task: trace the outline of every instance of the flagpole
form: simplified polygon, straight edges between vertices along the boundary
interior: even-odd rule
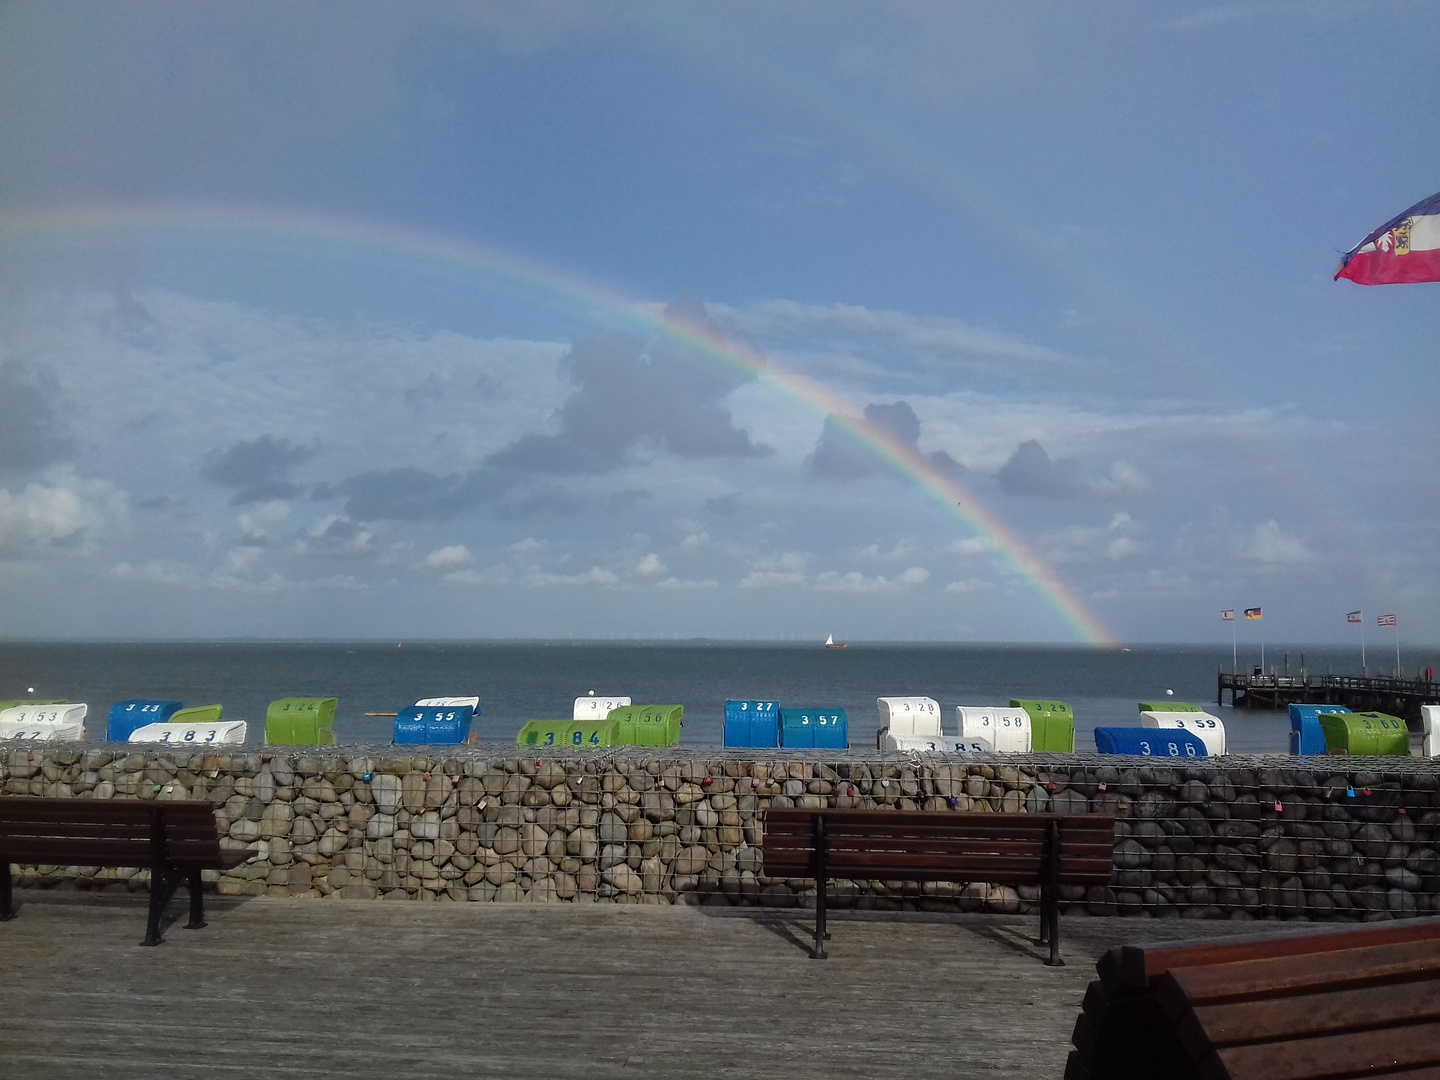
[[[1232,624],[1232,674],[1236,673],[1238,666],[1238,631],[1232,614],[1231,620]]]
[[[1403,676],[1403,672],[1401,668],[1400,655],[1400,650],[1398,634],[1398,619],[1395,625],[1396,671],[1397,678]]]
[[[1367,673],[1366,668],[1365,639],[1365,627],[1363,609],[1361,610],[1361,619],[1362,657],[1362,675]]]

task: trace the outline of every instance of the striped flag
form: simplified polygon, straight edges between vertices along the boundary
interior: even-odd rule
[[[1262,619],[1262,609],[1258,607],[1254,608],[1249,608],[1244,610],[1244,617],[1248,620],[1258,620]]]
[[[1227,609],[1221,611],[1221,617],[1223,621],[1234,621],[1235,614],[1234,609]]]
[[[1358,284],[1369,285],[1440,281],[1440,192],[1410,208],[1378,228],[1343,256],[1334,278],[1344,277]]]
[[[1346,618],[1348,623],[1354,623],[1358,624],[1363,622],[1362,612],[1357,610],[1358,611],[1348,612]]]
[[[1377,625],[1383,627],[1389,626],[1392,627],[1397,626],[1397,614],[1389,614],[1378,617],[1377,621]]]

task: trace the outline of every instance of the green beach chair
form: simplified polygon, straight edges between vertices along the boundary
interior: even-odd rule
[[[1204,712],[1205,710],[1199,706],[1189,703],[1172,700],[1153,702],[1139,702],[1139,712]]]
[[[607,718],[603,720],[593,720],[571,721],[565,731],[565,746],[570,749],[579,749],[625,745],[619,730],[619,724]]]
[[[223,706],[219,704],[210,705],[185,708],[175,711],[166,722],[172,724],[196,724],[211,723],[221,720]]]
[[[683,717],[683,705],[631,705],[612,710],[606,719],[618,722],[620,745],[655,746],[665,746],[678,745]]]
[[[576,749],[620,745],[617,723],[609,718],[605,720],[587,721],[561,720],[528,720],[518,733],[516,743],[519,747],[541,749],[551,748],[562,749]]]
[[[1379,712],[1361,713],[1320,713],[1318,719],[1324,736],[1327,751],[1344,750],[1348,755],[1410,756],[1410,743],[1408,727],[1403,719]]]
[[[1031,748],[1035,751],[1073,753],[1075,748],[1075,738],[1073,713],[1068,703],[1031,699],[1010,699],[1010,707],[1023,709],[1031,719],[1032,735]]]
[[[334,716],[338,703],[338,698],[297,698],[278,699],[269,705],[266,716],[265,743],[269,745],[320,746],[335,745],[336,737],[333,728]]]

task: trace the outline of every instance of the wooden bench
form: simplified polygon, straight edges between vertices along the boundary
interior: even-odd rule
[[[1109,884],[1113,868],[1114,818],[1106,815],[1083,815],[898,811],[773,809],[765,813],[762,849],[764,874],[773,878],[812,878],[817,882],[814,958],[825,959],[827,879],[935,881],[1039,886],[1041,890],[1040,943],[1049,945],[1049,966],[1060,966],[1057,888],[1062,885],[1101,886]]]
[[[165,909],[182,881],[188,885],[190,896],[190,928],[204,927],[201,870],[228,869],[250,858],[250,852],[223,852],[213,811],[209,803],[194,801],[101,800],[74,798],[0,797],[0,922],[14,919],[10,864],[150,868],[151,872],[149,914],[144,945],[158,945],[162,940],[160,929]]]
[[[1305,932],[1210,940],[1173,946],[1127,946],[1112,948],[1097,964],[1098,979],[1090,984],[1075,1029],[1065,1080],[1126,1080],[1161,1076],[1181,1080],[1323,1080],[1368,1076],[1440,1078],[1440,919],[1428,918]]]

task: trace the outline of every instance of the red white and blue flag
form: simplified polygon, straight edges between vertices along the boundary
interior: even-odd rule
[[[1362,612],[1357,610],[1352,612],[1347,613],[1347,623],[1362,623],[1363,619]]]
[[[1223,621],[1234,621],[1234,609],[1226,609],[1221,611],[1221,617]]]
[[[1369,285],[1440,281],[1440,192],[1410,208],[1378,228],[1342,257],[1335,279],[1343,277],[1359,284]]]
[[[1393,614],[1381,615],[1377,620],[1377,625],[1382,627],[1386,626],[1397,627],[1397,615]]]

